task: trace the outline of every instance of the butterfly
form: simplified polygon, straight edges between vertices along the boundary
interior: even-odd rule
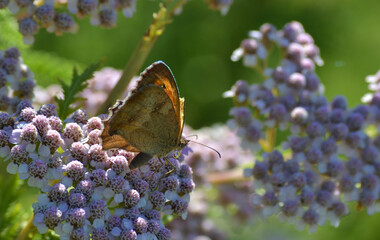
[[[104,128],[101,137],[103,149],[106,150],[113,148],[122,148],[128,151],[139,152],[129,165],[130,169],[139,168],[153,157],[162,158],[167,157],[169,153],[175,150],[179,150],[186,146],[189,140],[182,138],[182,134],[184,125],[184,99],[179,97],[179,91],[173,74],[168,66],[163,61],[157,61],[141,73],[137,86],[125,100],[117,102],[114,106],[110,108],[110,114],[108,119],[104,120]]]

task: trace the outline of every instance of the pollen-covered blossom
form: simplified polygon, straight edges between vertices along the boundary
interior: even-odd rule
[[[319,50],[311,36],[305,32],[302,25],[297,22],[291,22],[278,31],[266,24],[258,31],[250,31],[250,38],[244,41],[239,51],[240,55],[233,54],[233,61],[243,57],[244,65],[250,59],[256,58],[265,63],[266,58],[258,58],[257,46],[265,46],[267,52],[275,44],[282,48],[284,54],[279,67],[263,69],[252,60],[250,66],[263,71],[265,78],[261,84],[250,84],[240,79],[225,96],[234,98],[235,107],[229,112],[233,118],[227,123],[241,139],[241,146],[247,149],[247,142],[250,142],[248,149],[259,156],[252,168],[245,169],[245,176],[254,178],[253,192],[251,202],[259,215],[263,217],[277,215],[280,220],[293,223],[300,229],[309,226],[309,231],[314,232],[318,225],[324,225],[327,221],[334,226],[338,226],[341,218],[349,212],[346,202],[353,201],[359,206],[365,208],[369,215],[380,211],[379,199],[380,187],[379,183],[380,147],[378,134],[368,135],[366,129],[371,125],[379,129],[380,98],[378,94],[378,74],[367,78],[371,90],[376,92],[365,97],[368,103],[349,110],[346,98],[338,95],[329,103],[323,94],[323,87],[315,71],[315,66],[323,63],[319,55]],[[290,136],[277,143],[273,138],[276,132],[286,131],[290,131]],[[253,125],[257,131],[254,135],[248,135]],[[266,144],[270,144],[277,149],[266,152],[268,148]],[[247,141],[247,136],[256,136],[255,141]],[[254,46],[255,51],[249,51]]]

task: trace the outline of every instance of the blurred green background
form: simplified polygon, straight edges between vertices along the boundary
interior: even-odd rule
[[[228,118],[228,110],[232,106],[231,99],[222,99],[222,93],[227,90],[240,78],[252,83],[261,81],[251,70],[242,66],[241,62],[234,63],[230,61],[230,55],[247,35],[247,31],[257,29],[264,23],[269,22],[280,28],[289,21],[296,20],[302,23],[306,31],[312,35],[320,49],[326,65],[316,70],[326,88],[326,96],[330,99],[339,94],[345,95],[351,107],[359,103],[361,98],[367,91],[367,85],[364,80],[365,76],[375,74],[380,67],[380,1],[373,0],[361,1],[349,0],[345,1],[331,0],[310,1],[278,0],[261,1],[257,0],[235,0],[226,16],[221,16],[219,12],[208,9],[207,4],[201,0],[191,0],[184,8],[182,14],[176,17],[159,39],[145,64],[144,68],[157,60],[163,60],[170,66],[176,78],[182,96],[186,98],[186,123],[194,128],[198,128],[218,122],[225,122]],[[22,50],[25,63],[30,66],[35,75],[39,85],[57,84],[57,78],[69,79],[73,65],[86,66],[106,57],[105,66],[111,66],[119,69],[123,68],[144,32],[152,21],[152,13],[158,9],[158,1],[150,1],[143,0],[137,2],[137,11],[131,19],[126,19],[120,15],[118,19],[118,27],[113,29],[101,29],[90,25],[88,19],[79,20],[80,28],[77,34],[66,34],[58,38],[42,29],[36,37],[35,45]],[[360,239],[379,239],[380,230],[379,225],[380,215],[368,216],[363,212],[357,213],[352,209],[352,213],[343,219],[342,224],[338,229],[331,227],[321,227],[316,234],[309,235],[306,231],[298,232],[294,226],[272,220],[244,226],[226,221],[221,221],[224,217],[220,211],[215,211],[213,215],[219,227],[227,229],[231,239]],[[2,49],[15,45],[20,46],[21,38],[17,32],[12,31],[16,25],[15,19],[10,20],[6,10],[0,10],[0,45]],[[0,186],[5,187],[4,182],[0,182]]]

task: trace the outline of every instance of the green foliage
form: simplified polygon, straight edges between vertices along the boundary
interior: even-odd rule
[[[9,11],[5,11],[3,10],[1,11],[0,12],[0,26],[1,31],[0,38],[0,49],[4,50],[10,46],[15,46],[19,48],[20,50],[25,47],[25,46],[22,41],[22,37],[20,33],[18,32],[18,28],[17,23],[15,18],[13,18]]]
[[[94,72],[98,69],[101,64],[101,62],[91,65],[87,68],[79,75],[76,68],[73,69],[73,74],[72,78],[71,85],[67,85],[64,81],[60,80],[59,81],[63,90],[63,95],[64,95],[63,99],[59,99],[59,98],[55,96],[55,100],[58,105],[58,116],[62,119],[66,119],[68,115],[72,113],[76,110],[80,108],[78,105],[74,107],[73,106],[74,103],[78,104],[78,102],[85,100],[81,97],[77,97],[77,94],[85,89],[88,85],[87,80],[91,78]]]

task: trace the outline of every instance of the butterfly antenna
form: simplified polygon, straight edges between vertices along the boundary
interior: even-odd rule
[[[203,146],[208,148],[214,151],[218,154],[219,158],[221,158],[221,156],[220,152],[213,148],[207,145],[203,144],[202,143],[190,140],[188,141],[195,143],[196,143]]]
[[[198,135],[196,134],[192,134],[194,135],[190,135],[185,137],[186,139],[191,137],[195,137],[196,140],[198,140]]]

